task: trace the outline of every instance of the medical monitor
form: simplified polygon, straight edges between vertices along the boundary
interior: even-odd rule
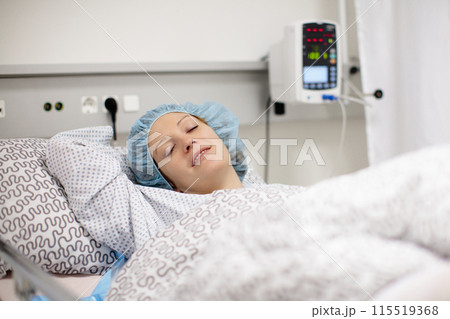
[[[283,40],[270,48],[269,59],[269,79],[271,99],[281,102],[323,103],[322,94],[339,96],[341,85],[340,76],[341,72],[339,52],[338,29],[337,23],[331,21],[309,22],[302,21],[286,26]]]

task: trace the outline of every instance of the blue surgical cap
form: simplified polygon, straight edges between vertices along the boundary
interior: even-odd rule
[[[137,182],[142,185],[168,189],[173,190],[171,186],[161,174],[148,149],[148,135],[153,124],[157,119],[166,114],[176,112],[186,113],[200,118],[206,122],[215,132],[220,137],[230,153],[231,162],[237,174],[242,182],[247,170],[247,166],[245,162],[245,145],[238,137],[238,119],[225,107],[219,103],[211,102],[206,102],[201,105],[195,105],[191,103],[186,103],[185,105],[171,104],[164,104],[146,112],[142,117],[135,122],[130,131],[127,141],[127,157],[128,163],[135,176]]]

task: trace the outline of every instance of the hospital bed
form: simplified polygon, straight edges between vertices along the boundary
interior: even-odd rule
[[[14,270],[9,272],[4,278],[0,279],[0,300],[16,301],[19,300],[31,300],[37,295],[42,295],[51,300],[75,300],[87,297],[92,293],[95,287],[101,279],[101,275],[66,275],[50,274],[43,271],[33,263],[5,242],[0,241],[0,254],[4,260],[8,262]]]
[[[120,254],[91,235],[75,214],[64,187],[48,168],[46,153],[48,140],[33,138],[0,140],[1,237],[0,254],[0,298],[7,301],[16,298],[31,299],[34,293],[49,299],[85,300],[206,300],[229,299],[335,300],[346,299],[369,300],[448,300],[450,294],[442,279],[450,276],[447,258],[450,253],[447,231],[450,221],[446,196],[450,150],[447,146],[435,148],[400,158],[380,166],[320,183],[307,189],[295,187],[266,185],[252,169],[247,177],[245,190],[215,192],[203,202],[185,212],[150,239],[145,241],[117,267]],[[66,140],[92,138],[106,145],[111,141],[111,128],[90,128],[65,133]],[[102,298],[89,298],[112,268],[116,272],[105,284]],[[127,175],[123,149],[107,148]],[[424,193],[430,201],[424,201],[417,189],[431,191]],[[427,210],[436,215],[429,220],[421,212]],[[433,164],[421,169],[417,164],[424,161]],[[299,284],[288,289],[288,284],[283,278]],[[262,209],[257,203],[267,201],[271,204]],[[303,208],[300,215],[290,208],[295,206]],[[13,295],[14,286],[19,288],[19,296]],[[296,258],[290,258],[295,251],[300,252]],[[429,176],[433,183],[423,182]],[[441,203],[433,212],[434,203]],[[375,220],[381,225],[377,230]],[[216,273],[220,264],[221,274]]]

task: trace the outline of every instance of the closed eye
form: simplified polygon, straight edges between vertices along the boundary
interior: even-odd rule
[[[168,147],[167,146],[165,153],[165,158],[171,155],[175,147],[175,145],[173,145]]]
[[[190,132],[194,130],[199,126],[197,125],[188,130],[188,132]]]

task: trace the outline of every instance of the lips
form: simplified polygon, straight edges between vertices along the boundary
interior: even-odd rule
[[[209,150],[211,149],[211,146],[203,146],[205,147],[201,147],[198,151],[193,154],[193,157],[192,166],[198,165],[200,164],[200,160],[203,154],[204,154]]]

